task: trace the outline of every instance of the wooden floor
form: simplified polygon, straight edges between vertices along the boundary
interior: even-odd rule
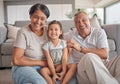
[[[12,80],[11,69],[10,68],[8,69],[4,68],[6,69],[0,69],[0,84],[13,84]]]

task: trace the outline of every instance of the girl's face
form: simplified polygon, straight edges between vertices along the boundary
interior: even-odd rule
[[[46,15],[40,10],[36,10],[30,17],[31,21],[31,27],[35,30],[39,30],[45,26],[45,23],[47,19]]]
[[[61,30],[59,25],[57,24],[51,24],[48,28],[48,35],[50,39],[54,40],[55,39],[59,39],[59,37],[62,33],[62,30]]]

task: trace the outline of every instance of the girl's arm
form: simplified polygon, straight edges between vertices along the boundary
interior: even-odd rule
[[[68,50],[68,60],[70,56],[72,51],[72,48],[67,48]]]
[[[45,55],[47,60],[48,66],[52,74],[53,78],[53,82],[56,84],[56,79],[60,79],[59,78],[56,73],[55,68],[53,62],[49,53],[49,51],[43,50],[43,51]]]
[[[56,75],[55,68],[53,62],[49,53],[49,51],[43,50],[44,53],[47,60],[48,66],[50,70],[52,73],[52,75]]]
[[[66,73],[66,69],[68,56],[68,50],[66,46],[63,50],[62,61],[62,73],[66,74],[64,73]]]

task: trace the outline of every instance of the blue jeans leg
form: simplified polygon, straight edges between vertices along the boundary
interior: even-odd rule
[[[14,83],[15,84],[47,84],[47,83],[41,75],[37,72],[38,68],[36,67],[25,67],[13,66],[12,69],[12,75]],[[41,68],[40,66],[39,69]]]
[[[69,82],[69,84],[77,84],[77,82],[76,73]]]

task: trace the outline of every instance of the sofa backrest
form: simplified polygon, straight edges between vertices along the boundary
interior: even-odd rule
[[[60,21],[62,25],[63,30],[64,32],[68,32],[70,29],[74,27],[74,21],[72,20],[60,20]],[[29,21],[16,21],[14,25],[18,27],[22,27],[27,25],[31,22]],[[47,21],[46,25],[48,25],[50,21]]]
[[[15,24],[13,24],[17,27],[22,27],[27,25],[31,22],[29,21],[15,21]]]
[[[115,45],[117,53],[119,56],[120,54],[120,24],[110,24],[108,25],[103,25],[102,27],[105,31],[109,39],[111,39],[115,41],[116,47]]]

